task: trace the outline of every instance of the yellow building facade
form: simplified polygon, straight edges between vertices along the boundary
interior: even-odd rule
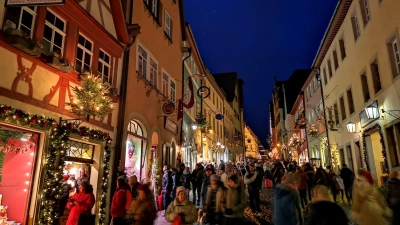
[[[260,142],[257,135],[255,134],[249,126],[245,124],[245,157],[248,159],[257,159],[261,158],[259,150]]]
[[[319,73],[322,80],[322,87],[326,96],[325,106],[333,109],[333,120],[342,127],[336,131],[328,130],[331,149],[338,150],[339,164],[346,163],[351,169],[356,170],[364,166],[371,172],[376,184],[383,185],[389,170],[399,170],[399,128],[398,111],[390,111],[400,109],[400,100],[398,95],[400,88],[400,60],[398,48],[400,16],[397,12],[400,8],[400,2],[387,0],[379,1],[366,0],[362,1],[355,1],[346,0],[340,1],[313,64],[314,68],[319,68]],[[370,109],[375,115],[367,115]]]

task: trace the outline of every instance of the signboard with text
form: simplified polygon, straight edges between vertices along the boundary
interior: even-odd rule
[[[65,4],[65,0],[5,0],[5,2],[4,6],[7,7],[12,7],[29,6],[48,5],[60,5]]]
[[[176,123],[171,119],[166,116],[165,115],[164,127],[165,129],[176,135],[178,132],[178,124]]]

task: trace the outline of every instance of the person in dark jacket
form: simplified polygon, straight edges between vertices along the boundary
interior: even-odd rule
[[[317,185],[323,185],[329,188],[331,186],[331,182],[332,183],[328,173],[321,167],[318,167],[313,177],[312,184],[313,187]]]
[[[72,187],[69,183],[68,185],[69,175],[65,174],[67,175],[63,175],[62,192],[61,198],[59,202],[59,215],[60,217],[64,215],[64,213],[67,203],[68,203],[69,195],[72,190]]]
[[[168,209],[167,208],[171,201],[171,194],[173,186],[172,174],[170,170],[168,165],[165,165],[163,168],[163,174],[164,172],[162,179],[162,186],[163,202],[164,210]],[[164,212],[161,216],[165,216],[165,211]]]
[[[247,171],[246,170],[244,165],[241,165],[240,168],[240,172],[242,177],[244,177]]]
[[[176,188],[180,186],[182,186],[178,184],[180,184],[180,180],[177,179],[181,179],[180,178],[178,174],[178,170],[176,168],[172,168],[171,171],[172,183],[173,183],[172,187],[171,196],[171,200],[175,199],[176,195]]]
[[[135,200],[138,196],[138,192],[137,190],[140,184],[137,180],[137,176],[136,175],[132,175],[134,176],[129,177],[129,182],[128,180],[129,187],[128,187],[131,192],[133,200],[134,198]]]
[[[186,192],[188,200],[189,200],[190,187],[191,179],[190,168],[188,167],[186,167],[183,172],[182,176],[180,177],[180,181],[182,185],[182,186],[186,188]]]
[[[348,200],[349,204],[352,198],[352,188],[354,180],[354,174],[352,170],[348,168],[346,164],[344,163],[343,162],[342,168],[340,172],[340,176],[343,180],[344,188],[345,188],[344,191],[346,196],[347,202]]]
[[[318,225],[322,224],[327,225],[349,225],[349,219],[345,211],[338,205],[330,200],[330,198],[327,187],[323,185],[316,185],[313,190],[313,197],[312,202],[309,206],[309,213],[307,217],[307,225]]]
[[[213,170],[212,168],[207,168],[205,173],[205,177],[201,186],[200,201],[199,205],[200,205],[201,208],[203,208],[206,201],[207,194],[208,188],[208,187],[211,183],[210,178],[212,174]]]
[[[200,165],[199,163],[195,165],[195,169],[193,171],[191,175],[192,188],[193,192],[193,197],[192,201],[195,206],[196,206],[196,202],[198,205],[199,199],[201,188],[201,184],[199,185],[196,179],[197,179],[197,174],[199,171],[201,167],[201,163]]]
[[[304,171],[308,177],[307,183],[307,187],[308,191],[307,189],[309,200],[310,202],[312,198],[311,192],[312,194],[312,186],[313,188],[312,184],[313,178],[315,172],[313,167],[312,167],[310,163],[307,162],[305,165],[305,167]]]
[[[250,170],[246,175],[244,178],[244,183],[247,185],[248,189],[250,204],[252,211],[256,216],[260,216],[260,211],[261,213],[260,206],[260,187],[262,182],[262,178],[255,170],[255,166],[256,165],[252,164],[249,166]]]
[[[389,206],[392,210],[393,211],[392,215],[393,215],[392,221],[392,225],[399,225],[400,223],[400,181],[398,178],[398,172],[394,171],[390,173],[390,174],[388,182],[386,186],[386,199]]]
[[[261,178],[264,178],[265,175],[264,172],[261,162],[260,164],[256,163],[255,162],[256,171]],[[261,179],[261,181],[259,185],[260,185],[259,188],[261,192],[262,189],[262,182],[263,184],[262,180],[264,179]]]
[[[220,163],[218,167],[218,170],[224,172],[225,170],[225,164],[222,159],[221,161],[220,159]]]

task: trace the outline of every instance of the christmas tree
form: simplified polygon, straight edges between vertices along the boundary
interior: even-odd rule
[[[80,76],[81,82],[81,86],[72,87],[72,91],[74,92],[74,96],[73,103],[66,103],[66,105],[71,106],[74,113],[80,116],[87,116],[85,117],[94,116],[98,117],[102,119],[110,113],[111,113],[113,109],[113,105],[112,100],[110,97],[110,85],[107,83],[103,83],[101,77],[94,76],[90,73],[88,74],[84,74]]]

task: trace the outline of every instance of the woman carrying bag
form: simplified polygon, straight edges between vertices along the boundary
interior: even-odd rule
[[[70,211],[66,225],[94,225],[94,220],[95,216],[91,214],[91,210],[93,207],[95,202],[95,198],[93,192],[93,188],[88,181],[83,181],[79,187],[79,193],[74,194],[71,198],[67,204],[67,208],[71,210]]]

